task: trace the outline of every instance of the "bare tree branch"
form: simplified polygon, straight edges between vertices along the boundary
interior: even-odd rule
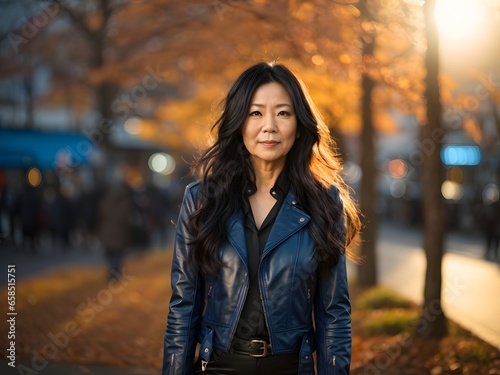
[[[65,12],[67,13],[72,20],[74,24],[90,38],[93,39],[96,37],[96,33],[92,31],[86,23],[84,18],[73,9],[65,5],[62,1],[58,0],[50,0],[58,6]]]

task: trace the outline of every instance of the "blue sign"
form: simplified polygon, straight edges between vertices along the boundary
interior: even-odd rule
[[[453,166],[471,166],[478,165],[481,160],[481,152],[478,146],[450,145],[443,147],[441,151],[441,158],[442,162],[446,165]]]
[[[38,131],[14,129],[0,129],[0,168],[23,168],[36,167],[43,171],[44,170],[59,168],[73,168],[79,166],[88,164],[90,156],[95,147],[91,140],[79,133],[53,133]]]

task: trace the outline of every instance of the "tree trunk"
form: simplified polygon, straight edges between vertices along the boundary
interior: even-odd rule
[[[115,115],[112,110],[112,103],[115,99],[118,92],[118,88],[117,85],[108,81],[104,80],[95,87],[95,92],[97,103],[97,107],[101,115],[101,119],[97,129],[100,140],[98,143],[104,150],[108,150],[111,148],[110,139],[110,135],[113,130]],[[98,69],[102,68],[106,63],[104,55],[105,51],[105,35],[104,28],[101,32],[95,33],[91,41],[94,53],[93,60],[93,68]],[[101,11],[105,12],[105,8]]]
[[[362,179],[360,197],[360,208],[363,215],[363,222],[361,252],[363,260],[358,269],[358,281],[361,285],[368,286],[373,286],[377,284],[377,277],[376,256],[375,249],[377,237],[376,188],[377,170],[375,164],[375,133],[373,125],[372,96],[375,83],[365,70],[362,76],[362,101],[361,105],[362,115],[361,150],[361,161]],[[363,57],[369,56],[373,56],[375,45],[375,35],[362,36],[363,46]],[[367,6],[367,0],[361,0],[358,4],[362,19],[370,21],[372,18]]]
[[[441,108],[438,77],[439,67],[439,47],[438,34],[434,16],[435,0],[427,0],[424,7],[426,26],[427,50],[425,58],[425,64],[427,70],[425,96],[427,103],[427,123],[421,129],[421,142],[423,155],[421,171],[422,175],[423,197],[423,209],[424,227],[423,242],[427,263],[425,279],[424,300],[421,323],[417,333],[427,338],[432,337],[438,338],[447,335],[447,320],[442,309],[441,299],[442,279],[442,263],[444,242],[445,222],[444,206],[441,195],[441,188],[443,171],[440,158],[441,142],[444,132],[441,126]]]
[[[26,98],[26,113],[25,128],[30,129],[34,129],[34,97],[33,80],[34,82],[33,74],[33,70],[30,66],[26,74],[23,78],[23,84],[25,92]]]
[[[490,102],[491,102],[493,118],[496,126],[497,134],[497,139],[500,140],[500,118],[494,96],[496,92],[492,92],[494,93],[491,93]]]
[[[57,0],[51,0],[54,4],[68,14],[72,21],[74,26],[82,31],[89,42],[92,54],[90,65],[93,69],[100,69],[106,64],[105,53],[107,42],[107,26],[110,21],[113,10],[109,0],[100,0],[98,3],[99,12],[102,17],[102,23],[97,30],[90,28],[82,13],[76,7],[68,6],[65,1]],[[107,150],[111,147],[110,140],[110,134],[113,130],[113,121],[116,117],[112,109],[112,104],[116,97],[118,92],[118,85],[106,80],[103,80],[94,86],[96,107],[102,117],[94,129],[88,133],[96,145],[100,146],[103,150]]]

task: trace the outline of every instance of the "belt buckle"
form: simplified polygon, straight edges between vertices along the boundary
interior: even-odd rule
[[[265,357],[269,354],[268,349],[268,343],[266,342],[267,341],[254,339],[255,340],[251,340],[251,343],[261,343],[263,346],[259,349],[263,350],[263,353],[261,354],[248,354],[252,357],[257,358],[261,358]]]

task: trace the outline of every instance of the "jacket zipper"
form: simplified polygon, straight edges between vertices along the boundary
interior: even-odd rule
[[[236,323],[235,323],[231,333],[231,340],[234,338],[235,333],[238,323],[240,319],[243,308],[244,302],[246,300],[246,298],[248,291],[248,282],[247,285],[244,290],[243,301],[243,303],[240,304],[238,303],[240,306],[237,317]],[[231,342],[229,343],[229,347],[231,346]],[[248,276],[248,271],[246,275],[245,277]]]
[[[270,326],[269,324],[267,315],[260,285],[261,278],[260,277],[260,265],[267,254],[266,252],[265,256],[262,256],[260,260],[259,268],[258,272],[259,286],[259,292],[265,320],[267,328],[268,328],[270,344],[270,345],[272,349],[272,343]],[[284,238],[273,246],[274,249],[291,236],[298,232],[301,228],[298,228],[288,236],[289,237]],[[310,289],[308,289],[308,299],[310,299]],[[290,205],[294,208],[295,208],[294,205]],[[285,201],[282,203],[285,203],[286,199]]]
[[[258,274],[259,284],[259,293],[263,310],[265,320],[266,324],[269,334],[270,345],[272,349],[272,345],[271,332],[268,320],[265,306],[264,302],[261,288],[260,283],[260,265],[259,268]]]

